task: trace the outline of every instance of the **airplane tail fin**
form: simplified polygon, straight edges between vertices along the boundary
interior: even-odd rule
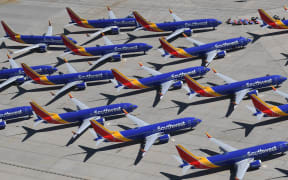
[[[122,84],[123,85],[124,85],[130,82],[132,80],[130,79],[126,76],[116,69],[112,68],[114,69],[111,69],[112,72],[116,80]]]
[[[30,67],[24,63],[21,64],[21,65],[26,75],[28,76],[33,80],[38,80],[39,78],[44,76],[45,75],[41,75],[35,71]]]
[[[200,91],[206,88],[206,87],[198,83],[198,82],[188,75],[185,75],[184,78],[189,88],[196,92]]]
[[[79,17],[71,8],[67,7],[66,8],[66,9],[70,17],[71,21],[75,22],[75,23],[79,22],[83,20],[86,20],[84,19]]]
[[[113,131],[111,131],[106,128],[101,124],[94,119],[92,120],[90,120],[91,125],[96,133],[102,137],[107,137],[112,135]]]
[[[56,113],[50,113],[47,111],[42,107],[35,102],[33,101],[31,102],[30,103],[30,104],[32,108],[36,115],[40,117],[43,120],[48,122],[49,123],[60,124],[60,123],[54,120],[53,115]]]
[[[63,41],[63,42],[67,48],[68,48],[72,51],[80,48],[82,46],[77,45],[64,35],[61,35],[61,37]]]
[[[258,95],[253,94],[250,96],[255,107],[257,109],[262,112],[269,110],[274,106],[270,105],[269,105],[257,96]]]
[[[270,24],[275,22],[276,20],[268,14],[262,9],[258,9],[258,11],[262,20],[267,24],[269,25]]]
[[[133,11],[133,14],[137,22],[142,26],[146,26],[151,24],[152,23],[148,21],[143,17],[136,11]]]
[[[1,23],[6,33],[6,35],[12,38],[13,37],[16,35],[18,35],[3,21],[1,21]]]
[[[176,149],[177,149],[179,156],[180,154],[181,159],[188,163],[196,162],[200,160],[202,158],[200,157],[199,157],[193,154],[181,145],[179,143],[177,146],[176,144]]]
[[[172,54],[178,51],[177,50],[177,49],[168,42],[165,38],[166,37],[163,37],[159,38],[159,40],[163,49],[170,54]]]

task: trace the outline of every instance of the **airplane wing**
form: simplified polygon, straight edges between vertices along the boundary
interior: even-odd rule
[[[156,133],[154,134],[153,134],[149,136],[148,136],[145,138],[146,142],[145,141],[144,151],[142,155],[143,157],[146,151],[147,152],[150,148],[155,142],[162,134],[160,133]]]
[[[97,64],[113,56],[113,55],[117,55],[119,53],[115,52],[113,52],[111,53],[105,54],[105,55],[99,58],[99,59],[92,63],[89,69],[90,70],[94,68]]]
[[[77,85],[78,84],[82,83],[84,81],[73,81],[68,83],[58,91],[57,91],[56,95],[55,93],[53,98],[55,98],[60,94],[63,92],[64,92],[69,89]]]
[[[75,98],[69,93],[69,96],[72,101],[77,107],[77,108],[81,110],[85,109],[89,109],[89,107],[77,99]]]
[[[114,43],[106,36],[104,35],[102,36],[105,42],[105,45],[114,45]],[[104,34],[104,33],[103,32],[103,34]]]
[[[163,97],[167,92],[174,82],[175,81],[171,80],[169,81],[168,81],[164,83],[161,84],[161,94],[160,99],[164,98]]]
[[[166,36],[166,40],[168,40],[182,33],[186,30],[190,30],[190,28],[181,28],[179,29],[178,29],[171,34],[167,37]]]
[[[137,124],[138,127],[146,126],[150,124],[138,118],[137,117],[130,114],[124,111],[127,118],[131,120],[136,124]]]
[[[76,136],[80,134],[84,131],[91,125],[90,120],[95,119],[96,119],[96,120],[100,118],[100,116],[95,116],[97,117],[92,117],[85,119],[84,119],[82,123],[78,129],[74,134],[74,135],[71,137],[76,138]]]
[[[208,66],[213,60],[217,55],[217,51],[215,50],[211,51],[206,53],[207,57],[205,66]]]
[[[251,158],[247,158],[249,159],[246,159],[236,162],[236,177],[237,179],[242,180],[250,165],[250,163],[255,159]]]
[[[25,52],[33,49],[38,48],[42,45],[46,45],[42,43],[39,44],[37,44],[30,46],[26,47],[22,49],[11,52],[11,54],[15,54]]]
[[[160,72],[145,66],[141,63],[139,63],[140,67],[149,73],[153,75],[153,76],[163,74]]]
[[[215,138],[214,138],[207,133],[206,134],[210,141],[211,141],[217,145],[218,145],[220,149],[224,152],[229,152],[237,150],[237,149],[229,145],[228,145],[221,141]]]
[[[244,89],[236,92],[235,95],[236,96],[235,99],[235,103],[237,106],[240,102],[249,91],[251,91],[250,87],[249,89]]]
[[[173,18],[174,22],[179,21],[184,21],[174,13],[173,12],[170,8],[169,11],[171,15]]]
[[[94,33],[89,35],[89,37],[93,38],[98,36],[102,33],[104,33],[113,29],[114,28],[119,28],[116,26],[108,26],[110,27],[106,27],[101,30],[98,31]]]
[[[46,31],[45,36],[52,36],[53,34],[53,29],[50,21],[49,20],[47,32]]]
[[[111,9],[111,8],[107,6],[108,13],[109,19],[116,19],[116,17],[114,13]]]
[[[216,71],[215,69],[212,69],[215,74],[222,79],[227,83],[232,83],[237,82],[237,81],[227,76],[217,72]]]
[[[183,34],[183,35],[187,41],[191,42],[196,46],[204,45],[205,43],[198,41],[194,39],[190,38],[184,33]]]
[[[69,63],[68,62],[66,58],[64,58],[65,63],[69,73],[77,73],[78,71]]]
[[[286,100],[288,100],[288,94],[279,90],[272,86],[273,89],[275,93],[276,93],[284,97],[285,97]]]
[[[10,66],[12,69],[15,68],[19,68],[19,66],[12,57],[10,57],[7,53],[7,55],[9,59],[8,58],[10,65]]]
[[[24,77],[22,75],[20,76],[14,76],[9,78],[0,84],[0,89],[1,89],[6,86],[12,83],[18,79],[19,78]]]

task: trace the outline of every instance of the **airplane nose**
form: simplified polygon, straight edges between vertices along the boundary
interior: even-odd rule
[[[147,45],[147,50],[149,50],[153,48],[153,46],[149,45]]]
[[[198,119],[196,120],[197,124],[198,124],[202,122],[202,120]]]
[[[222,22],[218,20],[217,19],[217,23],[218,25],[222,24]]]
[[[134,110],[139,107],[137,105],[133,105],[132,109]]]
[[[53,69],[53,72],[56,72],[57,70],[57,68],[55,66]]]
[[[210,68],[205,67],[205,72],[209,72],[210,70]]]
[[[287,80],[287,77],[281,77],[281,82],[283,82]]]
[[[252,41],[252,40],[248,38],[247,39],[246,38],[247,44]]]

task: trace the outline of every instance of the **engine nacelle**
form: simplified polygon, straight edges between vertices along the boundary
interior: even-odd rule
[[[83,83],[77,84],[75,87],[76,90],[84,90],[86,88],[86,84],[84,81]]]
[[[221,52],[217,52],[217,56],[218,58],[222,58],[225,57],[226,53],[226,51],[219,51]]]
[[[159,144],[167,143],[169,141],[170,137],[170,135],[169,134],[165,134],[165,135],[160,136],[156,142],[154,143]]]
[[[122,57],[122,55],[120,54],[115,54],[117,55],[113,55],[112,58],[113,61],[120,61]]]
[[[261,167],[261,160],[256,160],[252,162],[251,161],[249,168],[252,169],[257,169]]]
[[[48,46],[44,44],[42,45],[38,48],[39,50],[39,52],[46,52],[48,48]]]
[[[20,84],[24,83],[25,79],[24,77],[20,77],[22,78],[18,78],[15,82],[17,83],[15,84]]]
[[[182,87],[183,82],[182,81],[178,81],[172,84],[172,86],[173,88],[178,89]]]
[[[6,123],[3,119],[1,122],[0,120],[0,129],[4,129],[6,127]]]
[[[252,94],[258,95],[258,90],[253,90],[249,92],[248,91],[248,95],[254,95]]]
[[[113,34],[119,34],[119,28],[117,27],[115,27],[111,29],[111,34],[115,35]]]
[[[188,29],[190,30],[185,30],[184,32],[187,36],[191,36],[192,34],[192,30]]]
[[[103,125],[104,125],[105,121],[105,119],[103,118],[99,118],[101,119],[97,119],[97,122]]]

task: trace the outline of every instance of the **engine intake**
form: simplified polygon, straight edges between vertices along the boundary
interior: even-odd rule
[[[261,160],[256,160],[252,162],[251,161],[249,168],[252,169],[257,169],[261,167]]]

